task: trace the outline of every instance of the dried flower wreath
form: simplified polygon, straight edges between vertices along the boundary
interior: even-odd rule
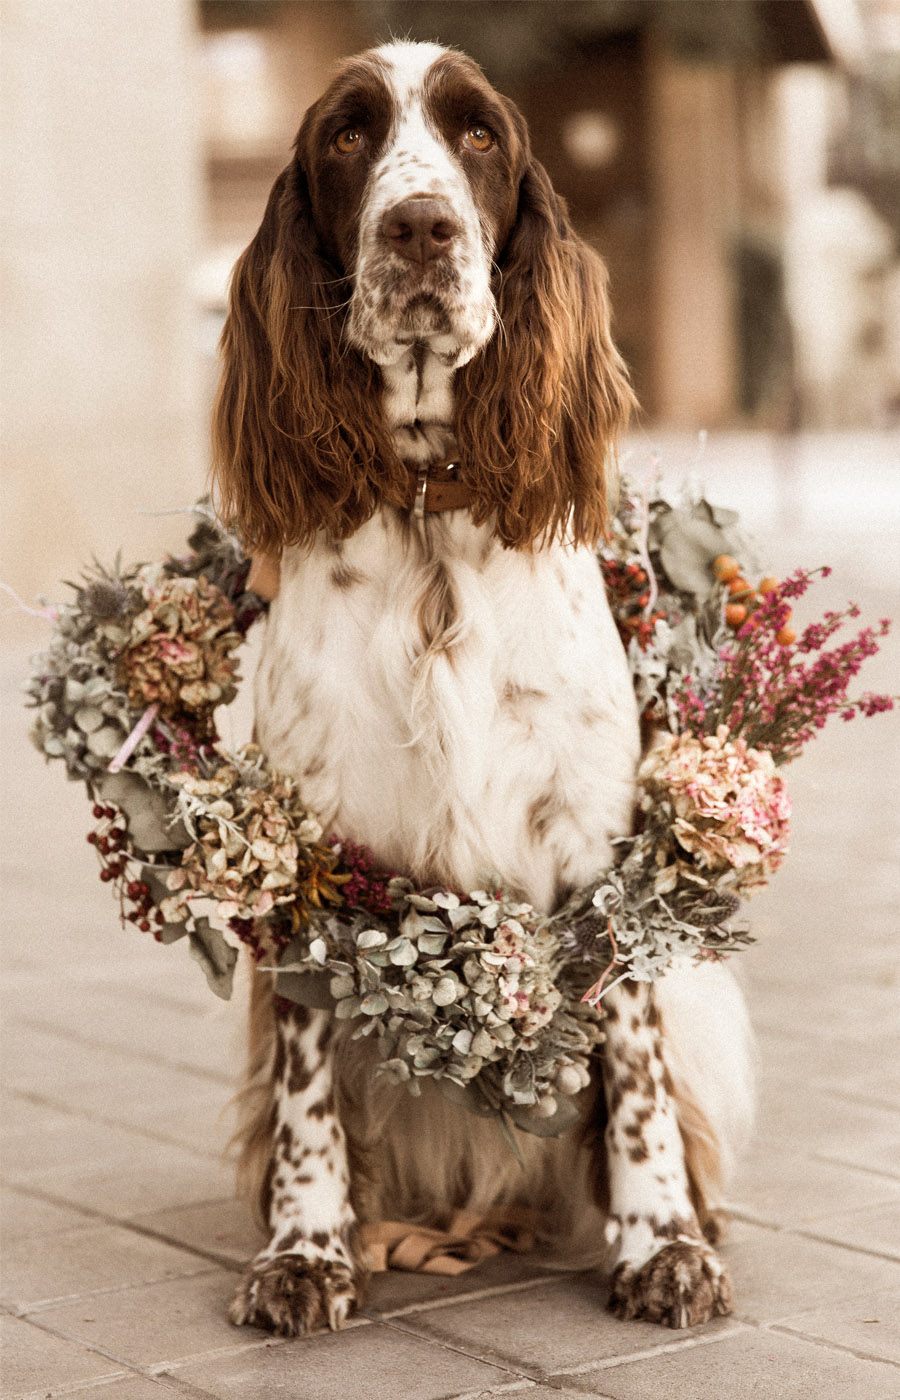
[[[33,742],[88,786],[96,826],[87,837],[100,859],[100,878],[117,892],[122,918],[165,944],[186,937],[214,992],[228,998],[239,947],[247,944],[261,971],[276,976],[279,996],[327,1007],[379,1041],[381,1071],[415,1091],[426,1076],[479,1112],[498,1113],[534,1133],[557,1133],[574,1118],[573,1098],[587,1081],[590,1055],[602,1037],[601,998],[617,979],[655,980],[677,957],[719,957],[753,940],[735,918],[742,897],[764,886],[788,850],[790,803],[780,770],[835,712],[847,719],[892,708],[893,698],[869,694],[848,701],[848,685],[889,627],[887,620],[828,650],[825,644],[856,608],[827,613],[797,636],[790,628],[791,601],[806,593],[815,571],[749,585],[734,556],[747,553],[735,515],[696,497],[674,503],[626,485],[610,539],[598,557],[652,741],[638,775],[638,833],[619,842],[618,862],[546,917],[486,876],[484,890],[417,890],[401,873],[378,871],[368,850],[324,832],[291,778],[272,771],[256,747],[227,752],[216,736],[215,709],[233,700],[238,682],[237,651],[266,604],[247,588],[249,561],[201,503],[186,556],[131,568],[95,569],[74,586],[75,600],[54,610],[51,646],[35,662],[27,693],[36,710]]]

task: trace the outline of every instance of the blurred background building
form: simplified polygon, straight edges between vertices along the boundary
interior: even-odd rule
[[[113,540],[131,555],[182,526],[142,519],[135,511],[172,508],[196,495],[206,467],[206,424],[229,267],[256,229],[272,180],[285,163],[303,110],[322,91],[338,59],[393,34],[460,45],[526,112],[536,149],[584,235],[600,249],[610,268],[617,334],[649,423],[694,430],[740,427],[773,431],[889,427],[900,414],[900,3],[896,0],[332,0],[89,0],[4,0],[4,252],[6,281],[2,372],[5,462],[4,571],[23,592],[52,587],[60,571]]]

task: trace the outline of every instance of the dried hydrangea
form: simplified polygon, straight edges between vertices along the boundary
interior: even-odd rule
[[[286,974],[328,971],[338,1018],[360,1020],[356,1035],[376,1034],[382,1046],[381,1072],[416,1089],[421,1078],[430,1077],[464,1089],[474,1086],[475,1097],[495,1108],[504,1105],[532,1126],[566,1114],[559,1101],[576,1095],[589,1081],[588,1060],[601,1035],[595,1014],[568,1001],[558,982],[561,960],[559,939],[532,907],[479,890],[461,898],[445,891],[423,896],[399,879],[392,884],[397,906],[396,924],[338,913],[318,920],[312,936],[300,938],[286,951],[278,966],[280,987]]]
[[[128,640],[118,657],[118,670],[131,704],[137,709],[156,702],[162,711],[210,712],[215,705],[229,703],[236,693],[237,663],[232,654],[244,639],[235,626],[235,611],[228,598],[204,577],[170,577],[158,570],[145,569],[140,577],[144,607],[131,622]]]
[[[685,855],[697,866],[716,875],[731,875],[731,888],[747,892],[762,888],[782,863],[788,848],[791,804],[783,778],[777,773],[771,753],[750,748],[742,739],[730,740],[724,726],[714,735],[698,738],[688,734],[663,736],[647,757],[640,770],[641,806],[646,813],[658,813],[661,807],[669,816],[668,837],[657,856],[658,865],[665,858],[656,881],[658,891],[674,890]]]
[[[337,860],[332,849],[322,845],[322,828],[302,805],[293,781],[263,767],[258,749],[250,745],[209,773],[182,771],[170,774],[170,783],[176,791],[176,811],[193,839],[165,880],[169,894],[160,904],[166,923],[174,924],[188,919],[192,901],[199,898],[213,901],[211,920],[216,927],[230,929],[262,952],[266,943],[278,948],[286,939],[278,922],[264,922],[280,908],[289,909],[288,929],[295,927],[304,906],[319,907],[324,899],[339,902],[340,896],[332,874]]]

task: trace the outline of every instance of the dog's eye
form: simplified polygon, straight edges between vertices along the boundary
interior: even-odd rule
[[[363,133],[356,128],[348,127],[339,132],[333,143],[335,149],[342,154],[351,154],[360,150],[363,143]]]
[[[479,123],[475,123],[468,127],[465,133],[464,139],[469,148],[477,152],[482,153],[489,151],[495,144],[493,133],[485,126]]]

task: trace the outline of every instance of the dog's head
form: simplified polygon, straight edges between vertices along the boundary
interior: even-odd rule
[[[578,541],[595,541],[605,525],[605,465],[630,408],[631,392],[610,336],[604,271],[598,257],[577,238],[543,168],[531,156],[525,122],[513,104],[494,90],[471,59],[432,44],[390,44],[349,61],[303,119],[291,162],[275,183],[260,230],[236,266],[223,342],[224,367],[214,424],[216,469],[224,512],[252,548],[271,550],[308,539],[320,528],[339,538],[359,527],[380,504],[403,501],[408,481],[383,417],[380,371],[422,344],[455,370],[456,437],[475,522],[490,520],[503,543],[521,547],[566,531]]]

